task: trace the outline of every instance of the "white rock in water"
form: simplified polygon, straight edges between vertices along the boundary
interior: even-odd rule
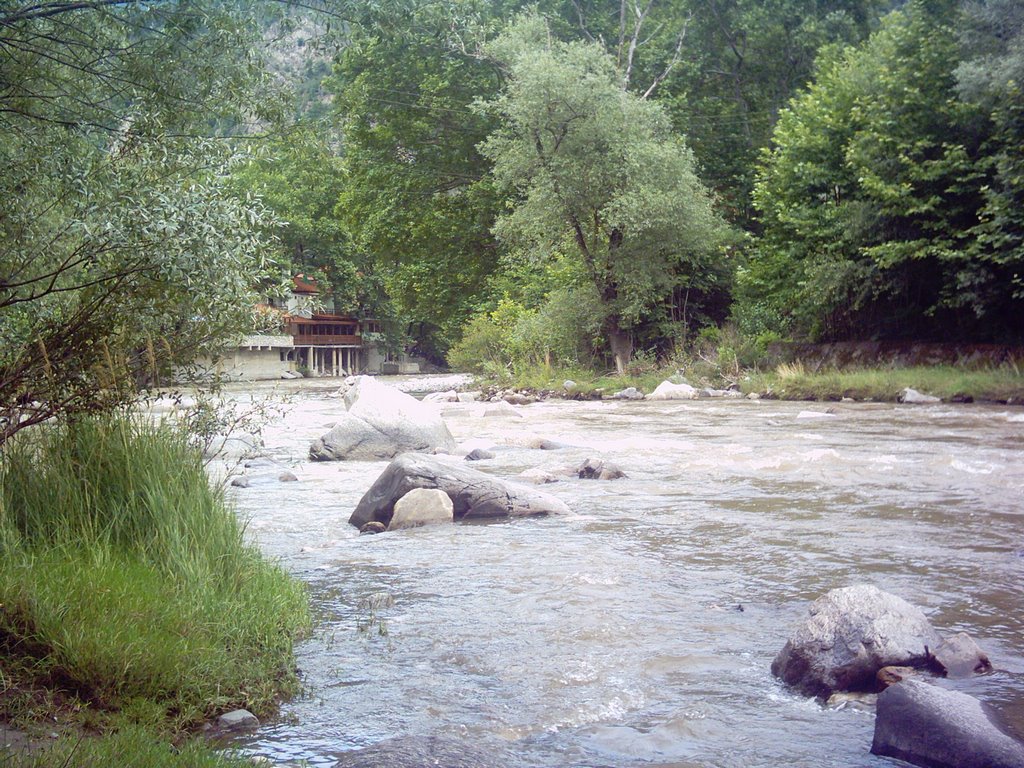
[[[449,390],[447,391],[430,393],[423,397],[422,402],[426,403],[437,402],[444,403],[459,402],[459,394],[454,390]]]
[[[644,399],[644,394],[634,387],[629,387],[625,389],[615,393],[611,397],[613,399],[636,400],[640,400]]]
[[[921,393],[909,387],[902,391],[898,397],[898,401],[909,404],[929,404],[941,402],[941,398]]]
[[[664,381],[651,393],[645,397],[649,400],[688,400],[697,399],[699,394],[697,390],[688,384],[675,384],[669,381]]]
[[[328,433],[314,442],[310,448],[310,457],[315,460],[329,460],[390,458],[404,451],[449,451],[455,449],[455,443],[445,423],[430,405],[426,405],[407,394],[376,381],[372,377],[361,376],[348,379],[344,399],[348,411],[339,415],[337,425]]]
[[[403,495],[395,504],[393,515],[388,527],[389,531],[412,528],[430,524],[453,522],[453,502],[446,492],[438,489],[416,488]]]

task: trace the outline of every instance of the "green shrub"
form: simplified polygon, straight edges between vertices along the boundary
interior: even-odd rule
[[[103,417],[38,428],[5,444],[0,469],[0,644],[10,663],[15,687],[60,687],[88,707],[115,712],[137,699],[153,700],[170,725],[181,726],[226,709],[242,706],[266,712],[278,696],[298,689],[292,663],[292,641],[308,627],[309,615],[304,588],[245,541],[243,527],[225,503],[222,489],[210,487],[200,454],[179,430],[124,417]],[[17,716],[0,704],[0,716]]]

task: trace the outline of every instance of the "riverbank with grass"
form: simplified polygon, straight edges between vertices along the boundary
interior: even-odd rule
[[[737,390],[745,395],[756,395],[763,398],[802,401],[837,401],[844,398],[882,402],[897,402],[908,388],[951,402],[983,402],[1024,405],[1024,371],[1019,366],[1007,365],[990,368],[964,368],[953,366],[880,367],[849,370],[813,370],[798,363],[780,365],[770,369],[742,369],[732,365],[722,368],[713,360],[699,359],[659,368],[649,366],[628,370],[625,375],[574,368],[558,369],[538,366],[495,377],[480,376],[476,382],[482,386],[580,399],[606,398],[631,386],[645,394],[653,391],[661,381],[685,382],[697,388]]]
[[[226,504],[222,490],[209,484],[201,456],[180,431],[124,417],[104,417],[28,430],[4,445],[0,466],[0,725],[27,733],[34,748],[27,753],[0,752],[0,764],[42,766],[123,764],[124,755],[139,755],[132,765],[239,765],[188,737],[220,713],[243,707],[259,715],[272,714],[279,700],[299,690],[292,643],[308,630],[310,619],[306,589],[244,539],[244,527]]]

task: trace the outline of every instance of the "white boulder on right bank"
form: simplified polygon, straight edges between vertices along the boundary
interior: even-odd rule
[[[655,390],[646,396],[646,400],[693,400],[699,398],[699,391],[687,383],[676,384],[666,380],[657,386]]]

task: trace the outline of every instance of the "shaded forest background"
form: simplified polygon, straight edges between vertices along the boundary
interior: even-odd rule
[[[884,0],[541,0],[448,0],[140,3],[0,3],[2,191],[11,204],[0,219],[3,248],[0,296],[4,408],[19,410],[29,401],[53,401],[57,410],[87,410],[167,371],[252,324],[249,308],[290,274],[302,272],[321,282],[339,309],[382,321],[388,346],[463,367],[504,370],[541,363],[603,367],[670,357],[726,334],[754,356],[774,339],[1020,342],[1024,337],[1024,8],[1014,0],[907,2]]]
[[[664,356],[693,342],[703,328],[725,325],[760,345],[777,338],[1019,341],[1021,337],[1024,166],[1021,83],[1023,10],[1013,2],[774,2],[624,3],[576,1],[525,5],[511,2],[357,4],[334,16],[311,16],[295,8],[274,29],[290,29],[300,99],[295,127],[243,175],[248,187],[261,192],[286,224],[282,240],[296,268],[321,271],[343,304],[387,319],[415,350],[439,361],[448,353],[459,365],[548,361],[601,363],[612,358],[616,330],[629,336],[627,353]],[[702,195],[658,186],[609,136],[616,133],[636,146],[635,120],[619,117],[588,147],[560,145],[558,158],[571,167],[555,186],[523,167],[517,176],[504,171],[492,138],[509,130],[509,113],[487,108],[528,75],[544,107],[530,118],[544,135],[555,135],[553,112],[574,99],[573,73],[564,81],[519,73],[493,42],[520,33],[523,13],[543,19],[544,33],[518,42],[549,70],[568,66],[582,83],[597,66],[578,59],[588,45],[605,57],[621,90],[656,107],[691,153],[693,171],[711,197],[720,225],[693,232],[655,227],[606,282],[594,279],[572,240],[572,214],[604,215],[616,194],[648,206],[668,195]],[[547,235],[510,233],[504,223],[525,205],[534,217],[563,205],[566,215],[544,222]],[[614,96],[614,87],[578,109],[575,126],[595,118]],[[597,200],[582,201],[580,190],[567,190],[570,177],[612,189]],[[543,153],[522,163],[546,163]]]

